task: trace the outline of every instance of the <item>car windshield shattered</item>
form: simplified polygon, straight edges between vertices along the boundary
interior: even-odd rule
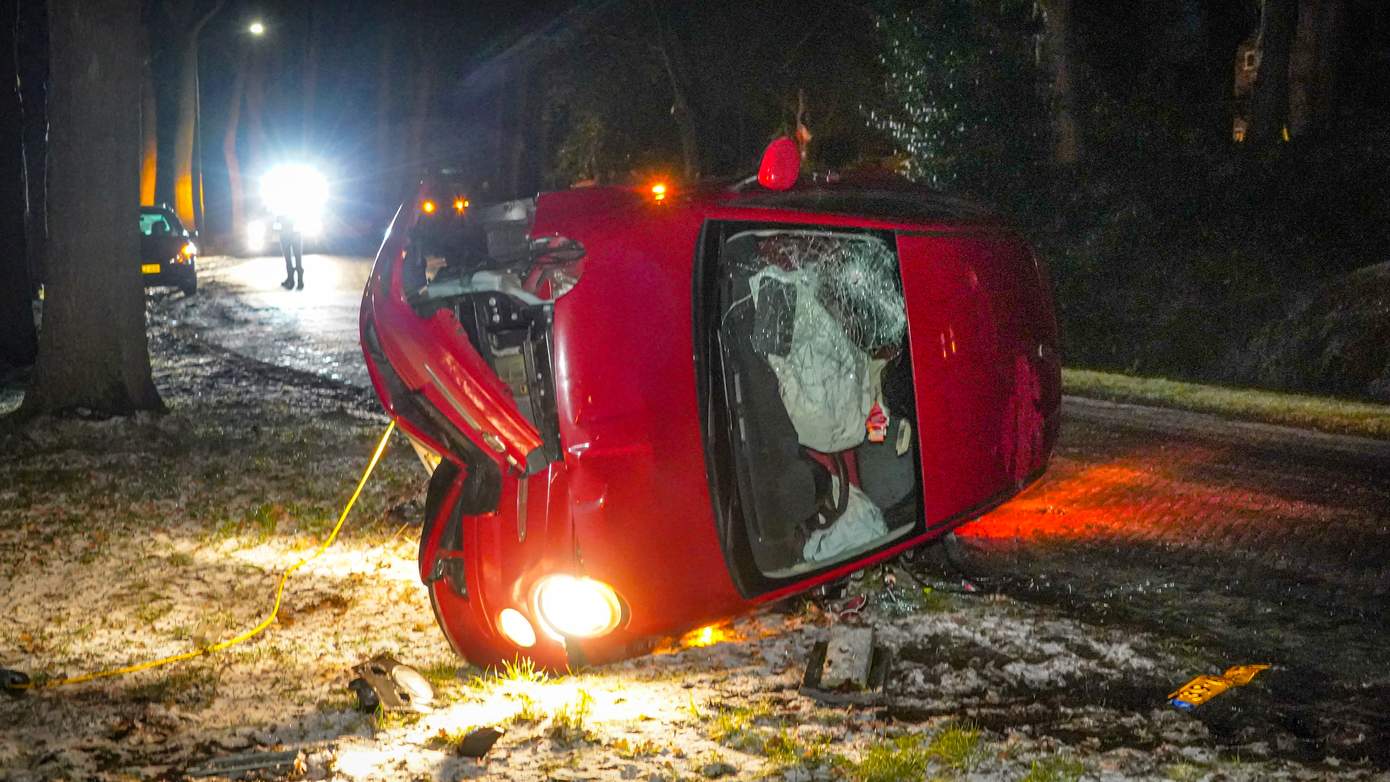
[[[908,533],[919,516],[920,485],[913,417],[912,377],[907,357],[907,318],[892,239],[871,233],[772,229],[734,232],[722,242],[718,267],[720,364],[735,464],[736,489],[744,530],[756,565],[765,577],[783,578],[838,562]]]

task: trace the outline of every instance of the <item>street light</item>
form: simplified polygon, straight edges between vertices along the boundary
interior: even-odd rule
[[[261,21],[257,20],[252,22],[247,29],[250,34],[254,36],[262,36],[265,32],[265,26]]]

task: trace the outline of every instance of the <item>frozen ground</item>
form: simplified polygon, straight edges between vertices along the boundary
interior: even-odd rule
[[[941,547],[854,580],[849,591],[871,596],[865,613],[842,620],[872,624],[898,659],[881,703],[863,708],[820,705],[796,693],[809,648],[836,623],[835,602],[792,601],[713,633],[714,642],[553,679],[479,672],[450,657],[413,568],[424,472],[401,441],[389,451],[338,545],[291,580],[281,621],[247,644],[176,667],[0,701],[0,779],[181,778],[207,760],[252,750],[300,749],[298,777],[346,779],[679,779],[727,778],[820,779],[1385,779],[1384,558],[1386,471],[1374,447],[1309,452],[1274,433],[1275,445],[1218,438],[1219,424],[1199,423],[1196,432],[1071,403],[1074,416],[1047,482],[961,534],[949,560]],[[268,607],[279,568],[310,548],[331,524],[385,422],[369,392],[352,384],[355,320],[345,282],[324,313],[265,282],[236,286],[211,274],[200,297],[156,293],[151,306],[156,377],[172,412],[156,419],[46,422],[0,444],[0,665],[53,676],[196,648],[253,625]],[[440,690],[439,706],[418,719],[360,714],[346,689],[349,666],[381,651],[424,669]],[[1243,662],[1272,662],[1276,668],[1188,716],[1167,707],[1163,696],[1189,678]],[[507,731],[483,762],[457,757],[449,747],[462,731],[482,724]],[[960,569],[975,577],[980,592],[960,594]]]

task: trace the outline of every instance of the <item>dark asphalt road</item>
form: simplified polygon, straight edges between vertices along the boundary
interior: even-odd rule
[[[1275,665],[1258,687],[1223,696],[1195,713],[1215,734],[1240,744],[1264,735],[1281,751],[1307,759],[1372,757],[1382,769],[1390,765],[1390,626],[1390,443],[1318,434],[1265,425],[1232,423],[1210,416],[1068,398],[1062,439],[1047,475],[1020,498],[957,532],[954,564],[994,588],[1021,599],[1059,605],[1090,620],[1153,632],[1190,651],[1193,660],[1208,660],[1213,674],[1232,664],[1266,662]]]
[[[953,541],[930,556],[948,573],[961,570],[987,587],[1026,601],[1055,605],[1095,623],[1132,628],[1169,639],[1194,670],[1172,672],[1173,687],[1196,673],[1218,673],[1228,665],[1265,661],[1275,665],[1252,686],[1223,696],[1194,713],[1217,736],[1239,745],[1267,739],[1273,752],[1309,759],[1370,757],[1380,768],[1390,768],[1390,655],[1390,443],[1221,420],[1212,416],[1067,398],[1062,438],[1047,476],[1017,500],[959,530]],[[278,259],[211,259],[204,265],[203,294],[178,303],[172,311],[208,341],[261,360],[366,385],[357,340],[357,310],[370,262],[361,257],[309,256],[304,292],[279,289],[283,268]],[[1160,703],[1166,693],[1143,691],[1128,696]]]

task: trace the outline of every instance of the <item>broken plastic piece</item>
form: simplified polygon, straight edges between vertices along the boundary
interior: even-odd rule
[[[1258,673],[1271,667],[1269,664],[1251,664],[1229,667],[1222,676],[1202,675],[1196,677],[1168,696],[1169,703],[1175,708],[1185,711],[1190,711],[1214,698],[1232,687],[1248,685]]]
[[[486,754],[503,734],[501,730],[491,727],[482,727],[469,732],[458,746],[457,753],[463,757],[480,758]]]
[[[374,711],[379,707],[389,711],[404,711],[423,712],[428,711],[433,700],[433,690],[427,680],[416,670],[397,661],[388,655],[382,655],[356,666],[351,670],[358,676],[347,685],[357,694],[361,708],[365,711]]]

